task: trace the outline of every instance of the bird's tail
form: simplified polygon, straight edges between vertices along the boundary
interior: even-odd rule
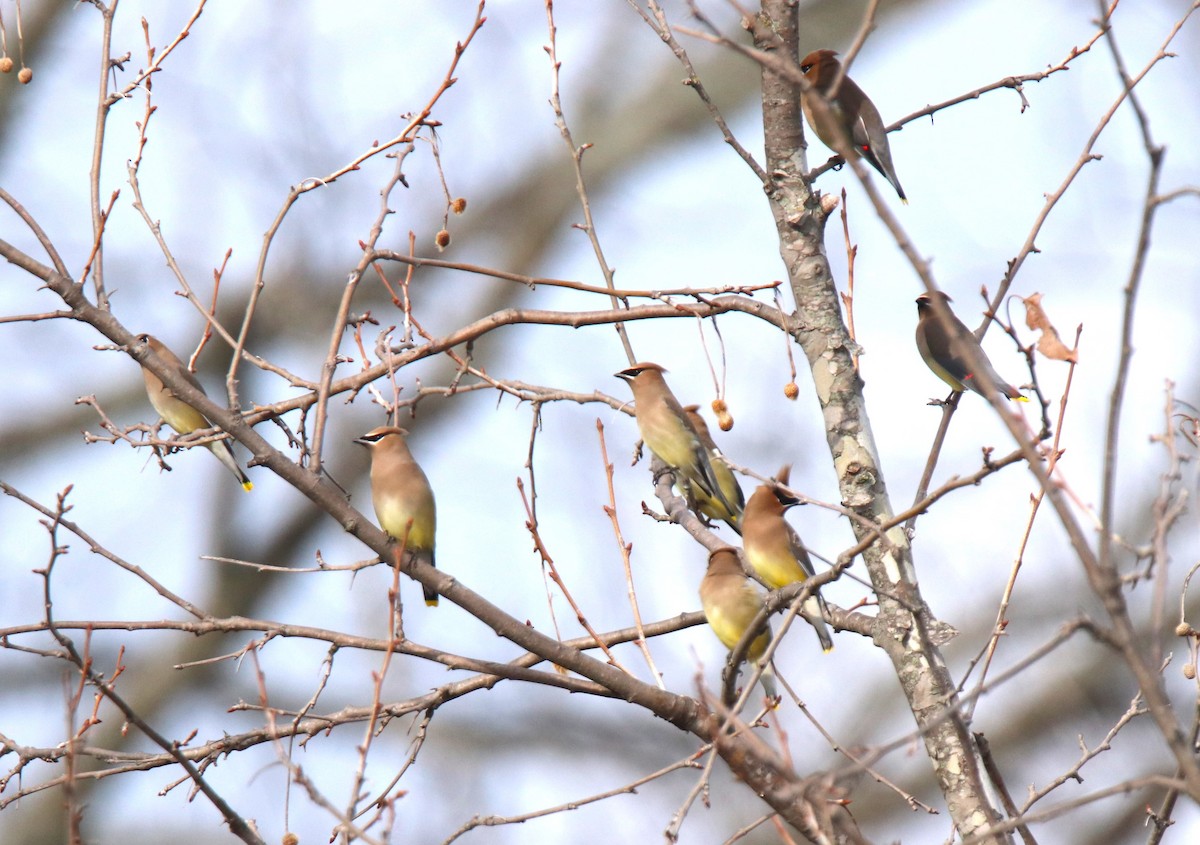
[[[435,589],[422,584],[423,593],[425,604],[429,607],[437,607],[439,603],[439,596]],[[431,566],[436,568],[435,557],[431,552],[428,557],[428,561]]]
[[[737,535],[741,536],[743,533],[740,523],[741,519],[741,514],[739,513],[728,517],[723,518],[723,520]]]
[[[821,644],[823,652],[828,653],[833,649],[833,643],[830,631],[825,620],[827,610],[824,599],[817,595],[805,600],[803,616],[813,627]]]
[[[770,663],[761,664],[761,673],[759,681],[766,696],[774,701],[779,700],[778,688],[773,667]]]
[[[238,479],[245,491],[249,492],[253,487],[252,483],[238,464],[227,440],[218,440],[207,444],[210,450],[222,464],[228,468]]]

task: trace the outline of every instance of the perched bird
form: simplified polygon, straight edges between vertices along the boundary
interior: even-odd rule
[[[838,139],[842,134],[857,153],[887,179],[903,202],[907,203],[907,198],[895,173],[884,123],[875,105],[856,83],[843,73],[835,92],[833,87],[841,69],[841,63],[837,60],[835,51],[824,49],[811,52],[802,59],[800,67],[805,77],[812,85],[816,93],[826,99],[830,119],[820,120],[812,108],[813,92],[802,92],[801,104],[803,112],[810,126],[821,141],[833,150],[838,152]]]
[[[810,557],[796,533],[784,518],[785,509],[798,504],[799,500],[784,493],[776,485],[764,484],[757,487],[747,503],[743,520],[743,538],[745,555],[752,569],[773,591],[793,583],[805,581],[815,573]],[[823,650],[827,652],[833,648],[831,636],[823,616],[821,602],[818,596],[812,596],[804,603],[805,617],[815,629]],[[787,486],[791,466],[785,465],[776,476],[778,483]]]
[[[737,507],[727,499],[723,491],[709,451],[678,401],[664,380],[664,367],[654,363],[639,363],[614,375],[629,382],[634,396],[636,421],[644,443],[657,457],[680,473],[691,488],[693,496],[702,494],[713,500],[731,514],[736,513]]]
[[[923,359],[930,369],[957,392],[969,389],[986,397],[985,386],[972,368],[970,350],[974,350],[974,357],[987,381],[1005,396],[1018,401],[1028,401],[1017,389],[1001,379],[994,369],[976,337],[951,311],[948,304],[952,298],[940,291],[920,295],[916,300],[919,316],[915,334],[917,347]],[[935,311],[934,297],[940,298],[946,312],[944,319]]]
[[[736,646],[764,605],[764,599],[741,569],[736,550],[731,547],[724,547],[710,553],[706,573],[701,582],[699,592],[706,619],[721,642],[731,650]],[[769,623],[748,647],[747,659],[757,665],[772,638]],[[761,683],[767,695],[773,698],[778,694],[770,664],[762,665]]]
[[[407,431],[398,427],[382,426],[374,429],[353,441],[368,448],[371,454],[371,483],[373,504],[381,529],[413,555],[431,566],[435,566],[436,507],[433,492],[427,477],[412,455],[406,441]],[[426,606],[438,606],[438,593],[422,584]]]
[[[740,524],[745,504],[744,494],[731,469],[724,461],[712,456],[720,455],[706,422],[700,414],[698,405],[683,406],[684,413],[699,437],[700,441],[708,452],[716,480],[725,500],[732,505],[732,509],[726,508],[722,501],[715,499],[684,481],[683,486],[684,494],[700,513],[709,518],[724,521],[738,534],[742,534]]]
[[[180,435],[187,435],[194,431],[212,427],[211,423],[201,412],[177,397],[173,391],[163,383],[159,377],[143,366],[142,371],[149,400],[154,409],[168,425]],[[206,393],[201,384],[172,351],[153,336],[144,333],[136,337],[136,346],[149,348],[173,371],[201,393]],[[237,463],[228,440],[217,440],[204,444],[238,479],[244,489],[249,492],[254,486]]]

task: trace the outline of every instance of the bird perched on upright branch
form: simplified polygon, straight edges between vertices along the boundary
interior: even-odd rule
[[[679,473],[695,493],[701,493],[720,505],[728,514],[735,514],[739,508],[726,497],[714,465],[712,455],[677,399],[666,384],[663,374],[666,370],[660,364],[643,362],[614,374],[629,383],[634,396],[636,422],[645,445],[661,460]]]
[[[706,619],[721,642],[730,650],[734,649],[764,605],[764,599],[742,570],[736,550],[731,547],[722,547],[710,553],[706,573],[701,581],[699,592]],[[747,660],[758,665],[771,639],[771,631],[769,623],[748,647]],[[768,697],[775,698],[777,693],[773,672],[769,664],[762,665],[761,683]]]
[[[380,528],[414,557],[435,567],[436,506],[432,489],[427,476],[415,460],[406,441],[407,431],[400,427],[383,426],[374,429],[353,441],[370,449],[372,499]],[[438,593],[433,588],[422,585],[426,606],[438,606]]]
[[[954,315],[949,306],[951,298],[941,290],[917,296],[918,320],[915,333],[916,344],[921,356],[930,369],[957,392],[969,389],[987,398],[986,389],[995,389],[1008,398],[1019,401],[1028,401],[1017,389],[1003,380],[995,370],[976,336]],[[972,359],[976,362],[978,370],[972,364]]]
[[[154,409],[167,424],[180,435],[186,435],[195,431],[212,427],[211,423],[201,412],[178,397],[159,377],[143,365],[142,372],[149,400]],[[169,369],[201,393],[207,395],[199,381],[170,349],[153,336],[143,333],[136,337],[136,346],[148,349],[158,356]],[[228,440],[216,440],[205,444],[215,457],[237,477],[244,490],[251,491],[253,485],[236,461]]]
[[[888,180],[904,203],[908,202],[896,174],[884,124],[877,108],[857,84],[841,71],[842,66],[833,50],[822,49],[811,52],[801,60],[800,69],[815,90],[801,93],[801,106],[806,119],[818,138],[831,149],[840,153],[839,139],[844,138],[858,154]],[[829,114],[827,118],[819,117],[813,106],[814,93],[825,99]]]
[[[783,517],[786,509],[798,504],[800,500],[785,493],[776,484],[764,484],[757,487],[747,503],[743,520],[744,551],[751,568],[773,590],[780,589],[790,584],[804,581],[815,574],[811,560],[799,537]],[[822,604],[817,594],[807,599],[804,606],[806,620],[812,625],[819,639],[823,650],[827,652],[833,648],[831,636],[824,619]],[[777,484],[787,486],[790,474],[790,465],[784,465],[776,476]]]

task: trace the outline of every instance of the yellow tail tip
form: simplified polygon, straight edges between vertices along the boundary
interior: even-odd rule
[[[432,599],[426,599],[424,604],[428,607],[436,607],[440,604],[437,598]]]
[[[253,483],[249,481],[246,481],[241,484],[243,488],[246,492],[250,492],[253,488]]]
[[[1024,402],[1029,402],[1030,400],[1026,397],[1022,395],[1018,395],[1020,396],[1014,397],[1015,401]]]

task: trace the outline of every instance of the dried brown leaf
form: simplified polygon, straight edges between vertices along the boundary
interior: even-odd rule
[[[1078,351],[1067,347],[1062,341],[1058,332],[1049,320],[1041,304],[1042,294],[1034,293],[1022,300],[1026,308],[1026,324],[1028,328],[1040,331],[1041,335],[1037,343],[1037,350],[1046,358],[1078,363]]]

